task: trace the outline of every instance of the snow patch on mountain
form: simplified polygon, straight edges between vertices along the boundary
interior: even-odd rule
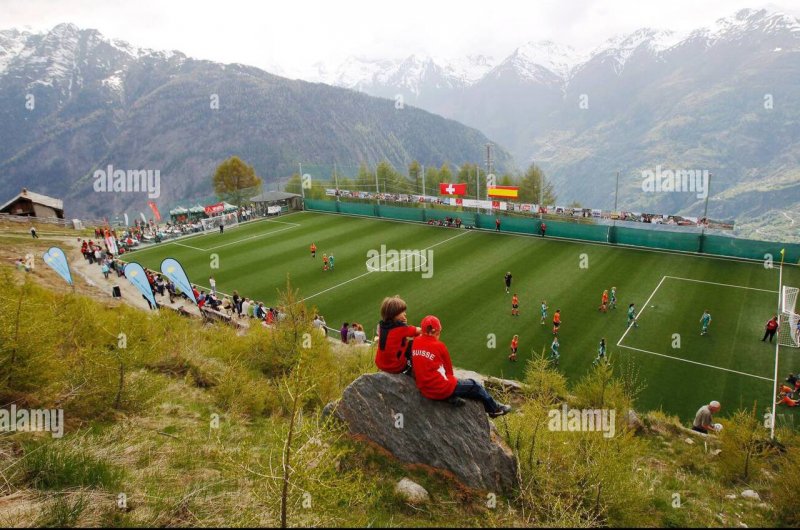
[[[562,46],[551,41],[541,41],[539,42],[530,42],[516,49],[508,59],[504,62],[513,65],[519,74],[530,79],[538,79],[540,76],[539,67],[554,73],[563,80],[567,80],[577,66],[585,61],[587,57],[568,46]]]

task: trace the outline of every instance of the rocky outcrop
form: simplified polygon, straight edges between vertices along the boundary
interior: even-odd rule
[[[510,449],[503,443],[480,403],[469,400],[464,407],[455,407],[445,402],[428,400],[419,393],[411,376],[380,373],[362,375],[346,388],[340,401],[326,409],[348,425],[350,433],[356,437],[376,444],[404,463],[428,466],[452,475],[465,486],[495,492],[509,491],[517,485],[517,461]]]

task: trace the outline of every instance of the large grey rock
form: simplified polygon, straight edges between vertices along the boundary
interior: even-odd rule
[[[517,484],[517,461],[510,449],[503,444],[480,403],[469,400],[464,407],[454,407],[445,402],[428,400],[422,396],[410,376],[376,373],[361,376],[346,388],[335,410],[336,417],[346,422],[352,435],[371,442],[385,449],[402,462],[427,466],[450,473],[468,487],[496,492],[512,490]]]

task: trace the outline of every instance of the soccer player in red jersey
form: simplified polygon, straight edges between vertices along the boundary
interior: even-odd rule
[[[311,257],[315,259],[317,247],[316,246],[313,242],[310,247]]]
[[[511,411],[511,406],[501,404],[494,400],[484,387],[473,379],[459,379],[454,376],[450,354],[446,346],[440,339],[442,327],[438,318],[434,316],[426,316],[421,323],[422,335],[414,340],[412,351],[412,361],[415,380],[417,386],[423,396],[433,400],[445,400],[456,406],[464,406],[464,398],[481,401],[486,412],[492,417],[496,417],[504,415]]]
[[[512,298],[512,316],[519,316],[519,302],[517,294],[515,293]]]
[[[518,335],[514,335],[512,339],[510,349],[511,349],[511,353],[509,356],[509,360],[513,362],[516,362],[518,347],[519,336]]]
[[[379,327],[378,347],[375,362],[378,369],[390,373],[404,373],[411,374],[411,349],[413,338],[421,334],[421,329],[407,324],[407,304],[398,295],[385,298],[381,306],[381,320]]]
[[[601,300],[601,304],[598,310],[603,312],[607,312],[607,309],[609,301],[609,297],[608,290],[604,290],[602,296]]]
[[[557,336],[561,323],[561,318],[560,309],[557,309],[555,313],[554,312],[553,323],[553,334]]]

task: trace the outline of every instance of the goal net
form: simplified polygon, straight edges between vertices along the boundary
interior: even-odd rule
[[[798,315],[796,307],[797,300],[800,289],[795,287],[783,286],[781,296],[781,308],[779,333],[779,345],[789,347],[800,348],[800,327],[797,326],[800,321],[800,315]]]
[[[215,231],[219,231],[219,226],[224,225],[224,230],[236,227],[239,223],[237,214],[235,213],[224,214],[217,216],[206,218],[201,220],[204,232]]]

